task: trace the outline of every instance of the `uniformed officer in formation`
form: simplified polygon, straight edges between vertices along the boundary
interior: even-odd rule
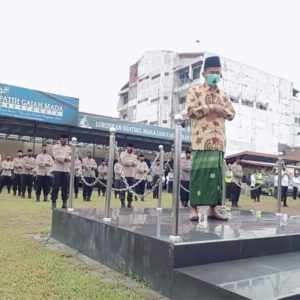
[[[102,186],[99,182],[98,189],[98,194],[100,197],[100,192],[102,192],[102,195],[105,196],[106,189],[104,185],[108,184],[107,183],[108,168],[105,161],[104,159],[98,167],[98,175],[99,179],[103,184]]]
[[[125,151],[124,151],[120,154],[120,158],[125,177],[129,186],[132,186],[135,182],[135,168],[137,165],[137,157],[133,152],[133,144],[129,143],[128,143]],[[127,193],[127,202],[128,202],[127,206],[128,208],[132,208],[132,199],[133,195],[129,190]],[[120,194],[121,208],[125,207],[125,193],[123,190]],[[121,182],[121,188],[126,188],[125,184],[122,179]]]
[[[32,198],[33,175],[34,173],[35,163],[35,159],[33,156],[32,150],[28,148],[27,152],[27,156],[23,157],[22,163],[23,161],[22,181],[21,186],[21,198],[25,198],[26,188],[28,193],[28,198]]]
[[[188,190],[189,188],[190,177],[192,161],[191,163],[191,152],[190,150],[186,150],[185,155],[185,157],[181,159],[181,175],[180,173],[181,184],[184,188]],[[189,197],[189,192],[188,192],[182,188],[180,188],[180,194],[181,202],[183,207],[188,207]]]
[[[23,154],[22,150],[18,150],[17,157],[13,159],[13,192],[14,196],[16,196],[18,191],[18,196],[21,196],[21,184],[22,180],[23,164]]]
[[[144,155],[142,154],[140,154],[138,158],[138,160],[136,168],[136,173],[135,177],[136,181],[142,180],[141,181],[138,185],[137,185],[135,189],[135,193],[139,195],[144,195],[145,191],[146,179],[149,169],[148,165],[147,164],[144,160]],[[141,197],[141,201],[144,201],[144,197]],[[137,200],[137,199],[138,198],[134,199]]]
[[[97,164],[95,160],[93,159],[91,151],[88,151],[87,156],[88,157],[84,157],[82,163],[83,170],[82,171],[83,176],[86,182],[90,184],[95,180],[95,172],[97,169]],[[84,184],[83,185],[83,200],[85,201],[89,201],[91,200],[92,190],[93,190],[93,186],[88,186]]]
[[[158,185],[157,185],[156,184],[159,179],[159,173],[160,163],[160,159],[157,159],[156,163],[152,168],[152,172],[151,172],[153,180],[152,182],[152,186],[156,185],[157,186],[153,189],[153,197],[154,199],[158,199],[158,194],[159,192]]]
[[[36,201],[39,202],[40,200],[41,191],[43,190],[44,201],[48,201],[48,194],[50,193],[51,183],[51,179],[52,181],[51,175],[52,169],[54,162],[52,158],[47,152],[47,145],[43,145],[42,148],[42,153],[37,156],[36,161]]]
[[[231,190],[233,175],[233,171],[232,173],[231,166],[233,165],[229,164],[228,164],[225,176],[226,192],[226,200],[229,201],[231,200]]]
[[[262,188],[262,185],[264,181],[263,180],[263,176],[261,171],[261,167],[260,169],[259,167],[255,174],[255,188],[256,186],[255,195],[255,199],[254,201],[260,202],[260,196]]]
[[[121,165],[117,160],[114,165],[114,188],[116,189],[120,189],[121,183],[120,184],[121,180]],[[118,191],[113,192],[115,193],[115,199],[118,197],[116,196],[120,194],[120,192]]]
[[[75,160],[74,171],[75,169],[74,184],[74,190],[75,198],[78,198],[79,189],[79,185],[80,177],[82,173],[82,164],[80,159],[76,159],[78,160]]]
[[[59,144],[54,145],[52,149],[52,155],[54,159],[53,172],[52,170],[53,178],[52,184],[53,184],[51,196],[52,204],[52,208],[56,208],[56,202],[58,197],[58,193],[61,188],[61,194],[63,205],[62,203],[62,208],[67,208],[67,203],[69,191],[70,177],[71,148],[68,144],[68,139],[66,134],[61,134]]]
[[[1,193],[4,186],[6,186],[8,191],[8,194],[10,194],[10,192],[12,181],[12,177],[13,163],[10,158],[10,154],[9,156],[7,153],[6,158],[3,162],[2,160],[2,170],[0,188],[0,193]]]

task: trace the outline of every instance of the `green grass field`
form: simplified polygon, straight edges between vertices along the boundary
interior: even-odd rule
[[[106,281],[71,263],[68,257],[50,250],[35,240],[31,238],[29,234],[45,233],[49,234],[51,226],[51,215],[50,202],[36,202],[32,199],[22,199],[8,195],[5,188],[0,196],[0,299],[7,299],[155,299],[159,298],[159,294],[149,294],[149,288],[140,283],[132,289],[125,286],[118,280]],[[261,203],[254,203],[248,197],[242,196],[239,203],[242,208],[276,212],[276,201],[273,197],[263,196]],[[74,207],[104,207],[104,197],[99,197],[94,193],[91,202],[84,202],[80,199],[75,199]],[[288,208],[282,208],[282,211],[293,215],[300,214],[300,201],[288,198]],[[157,200],[146,198],[145,202],[139,201],[133,201],[133,207],[156,207]],[[171,207],[171,195],[163,193],[163,207]],[[120,207],[119,200],[113,198],[111,207]],[[59,200],[58,207],[62,204]]]

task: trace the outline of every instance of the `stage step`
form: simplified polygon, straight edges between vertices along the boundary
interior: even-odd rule
[[[300,252],[290,252],[290,253],[235,260],[217,263],[174,269],[172,284],[171,299],[184,299],[188,300],[197,299],[213,300],[224,299],[253,299],[257,300],[290,299],[300,299]]]

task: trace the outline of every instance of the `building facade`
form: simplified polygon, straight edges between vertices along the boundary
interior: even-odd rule
[[[289,81],[221,56],[223,78],[219,86],[229,94],[236,112],[236,118],[231,122],[226,122],[226,127],[228,140],[227,145],[227,154],[245,151],[263,152],[273,154],[288,147],[300,147],[300,100],[297,96],[298,91],[293,87],[293,83]],[[190,120],[187,115],[186,108],[186,96],[190,87],[203,82],[201,74],[205,58],[214,54],[210,53],[177,53],[169,51],[149,51],[144,54],[137,63],[130,67],[130,74],[128,83],[122,88],[119,94],[118,111],[121,119],[166,127],[174,127],[172,120],[175,113],[181,113],[184,118],[183,127],[190,129]]]

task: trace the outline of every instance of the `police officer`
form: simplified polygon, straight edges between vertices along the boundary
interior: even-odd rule
[[[160,159],[157,159],[156,163],[152,168],[152,172],[151,172],[153,180],[152,183],[152,187],[156,185],[156,187],[153,190],[153,199],[158,199],[158,194],[159,190],[158,189],[158,185],[157,185],[156,184],[159,179],[159,173],[160,163]]]
[[[8,153],[6,156],[6,161],[5,159],[2,163],[2,173],[1,178],[0,193],[1,193],[3,188],[5,185],[7,186],[8,194],[10,194],[11,185],[12,181],[12,177],[13,163],[10,158],[10,156]]]
[[[68,139],[66,134],[61,134],[59,144],[54,145],[52,149],[52,153],[54,160],[53,170],[52,175],[53,173],[52,190],[51,196],[52,204],[52,208],[56,208],[56,203],[58,196],[59,189],[61,189],[61,194],[63,205],[62,203],[62,208],[67,208],[67,203],[69,190],[70,178],[70,172],[71,152],[71,148],[68,144]]]
[[[86,182],[90,184],[94,181],[95,175],[95,170],[97,170],[97,165],[96,161],[92,158],[92,152],[90,151],[87,152],[87,157],[84,157],[82,163],[83,169],[82,174],[83,172],[83,176]],[[83,200],[86,201],[90,201],[91,199],[92,192],[93,188],[93,186],[88,186],[83,183]]]
[[[133,152],[133,144],[129,143],[128,143],[125,151],[124,151],[120,154],[120,158],[125,177],[129,186],[133,185],[135,181],[135,168],[137,164],[137,158],[136,156]],[[132,203],[132,194],[129,190],[127,193],[127,200],[128,204],[127,206],[128,208],[132,208],[131,201]],[[125,207],[125,193],[123,190],[120,194],[121,208]],[[125,184],[121,178],[121,188],[125,188]]]
[[[229,201],[231,200],[231,190],[233,175],[233,173],[231,169],[231,164],[228,164],[225,176],[226,190],[226,200]]]
[[[50,191],[51,179],[51,173],[54,162],[52,158],[48,153],[47,155],[47,145],[43,145],[42,148],[42,153],[37,156],[36,161],[36,201],[39,202],[40,200],[41,191],[43,188],[44,201],[48,201],[48,195]]]
[[[105,186],[107,182],[108,168],[105,161],[104,159],[98,167],[98,173],[100,181],[101,181]],[[100,197],[100,193],[101,190],[104,197],[105,195],[106,188],[103,185],[99,184],[98,188],[98,194]],[[100,187],[100,190],[99,192],[99,189]]]
[[[260,197],[263,181],[263,176],[261,172],[261,168],[260,168],[256,171],[255,178],[255,187],[257,187],[256,190],[255,197],[255,201],[260,202]]]
[[[21,198],[25,198],[25,194],[26,190],[27,187],[28,194],[28,198],[32,198],[31,193],[32,195],[33,177],[35,165],[35,159],[32,154],[32,150],[30,149],[27,150],[27,154],[23,159],[23,163],[22,180],[22,184]]]
[[[13,193],[15,197],[17,193],[18,190],[18,196],[21,196],[21,183],[23,167],[23,154],[22,150],[18,150],[18,153],[16,158],[14,158],[13,163]]]
[[[135,190],[136,194],[140,195],[144,195],[145,190],[146,178],[147,174],[149,170],[147,163],[144,160],[144,155],[142,154],[140,154],[138,158],[138,162],[137,162],[135,179],[138,181],[142,180],[141,181],[136,187]],[[144,201],[144,197],[143,198],[142,196],[141,201]],[[137,200],[137,198],[134,199]]]
[[[82,164],[80,159],[76,160],[75,161],[75,167],[74,165],[75,170],[74,183],[74,188],[75,198],[78,198],[79,188],[79,184],[80,176],[82,173]]]
[[[191,161],[191,152],[190,150],[186,150],[185,155],[185,157],[181,159],[181,184],[184,188],[188,190],[189,188],[190,175],[192,162]],[[180,194],[181,202],[183,207],[188,207],[189,197],[189,192],[181,188],[180,189]]]
[[[117,160],[114,165],[114,188],[116,189],[120,189],[121,183],[120,184],[121,180],[121,165]],[[115,191],[115,199],[118,197],[116,196],[121,194],[120,193],[119,191]]]

